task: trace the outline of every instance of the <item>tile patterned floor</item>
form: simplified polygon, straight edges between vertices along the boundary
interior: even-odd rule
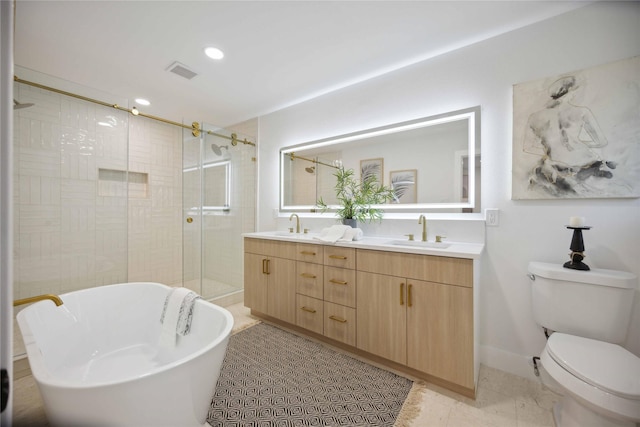
[[[552,408],[559,396],[545,388],[539,383],[481,365],[477,396],[475,401],[458,395],[442,388],[428,384],[422,393],[420,414],[408,425],[424,427],[554,427]],[[48,426],[41,398],[32,376],[30,375],[14,381],[14,404],[13,415],[15,427],[26,426]],[[241,330],[257,321],[241,303],[227,307],[233,315],[235,320],[234,330]]]

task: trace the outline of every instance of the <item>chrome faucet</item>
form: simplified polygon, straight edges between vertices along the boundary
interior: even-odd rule
[[[427,221],[424,215],[420,215],[419,219],[418,224],[422,224],[423,228],[422,233],[422,241],[425,242],[427,241]]]
[[[293,213],[290,217],[289,220],[291,221],[293,218],[294,216],[296,219],[296,233],[300,233],[300,223],[299,218],[297,214]]]

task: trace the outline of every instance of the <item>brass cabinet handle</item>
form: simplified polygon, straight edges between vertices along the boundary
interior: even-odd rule
[[[334,284],[343,285],[347,285],[348,283],[347,281],[343,281],[335,279],[331,279],[328,281]]]
[[[301,251],[300,253],[304,255],[310,255],[315,256],[316,254],[315,252],[305,251]]]
[[[329,255],[329,258],[336,259],[346,260],[347,258],[346,256],[338,255]]]
[[[316,313],[316,310],[311,308],[305,307],[307,306],[301,306],[303,307],[299,307],[303,310],[310,313]]]
[[[191,217],[187,217],[186,220],[187,223],[191,223],[193,222],[193,218]]]
[[[262,262],[262,273],[265,274],[269,275],[270,273],[270,260],[268,259],[263,259]]]
[[[403,283],[401,283],[400,286],[400,305],[404,305],[404,288],[405,284]]]
[[[333,315],[329,316],[330,319],[341,323],[346,323],[347,321],[346,319]]]
[[[309,278],[314,279],[316,278],[316,275],[315,275],[308,273],[301,273],[300,275],[305,278]]]
[[[408,297],[407,306],[410,307],[412,306],[412,284],[408,284],[408,288],[407,291]]]

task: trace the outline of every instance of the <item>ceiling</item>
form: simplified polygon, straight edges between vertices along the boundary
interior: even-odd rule
[[[585,1],[201,1],[44,1],[17,0],[15,32],[15,65],[33,70],[129,99],[141,97],[151,100],[150,107],[138,107],[142,112],[177,121],[202,121],[221,126],[232,125],[386,73],[585,5]],[[165,70],[176,60],[199,74],[190,81]],[[226,52],[222,60],[214,61],[204,55],[203,49],[211,44]]]

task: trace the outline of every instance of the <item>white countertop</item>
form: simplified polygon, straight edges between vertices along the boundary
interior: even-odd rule
[[[373,237],[366,236],[360,240],[356,241],[330,243],[318,239],[319,233],[299,234],[283,231],[269,231],[267,232],[256,232],[243,234],[243,237],[255,238],[314,244],[331,245],[335,246],[362,249],[381,250],[395,252],[430,255],[459,258],[478,259],[484,249],[484,244],[445,241],[442,243],[428,242],[426,248],[423,243],[418,241],[410,242],[405,238],[381,237]]]

